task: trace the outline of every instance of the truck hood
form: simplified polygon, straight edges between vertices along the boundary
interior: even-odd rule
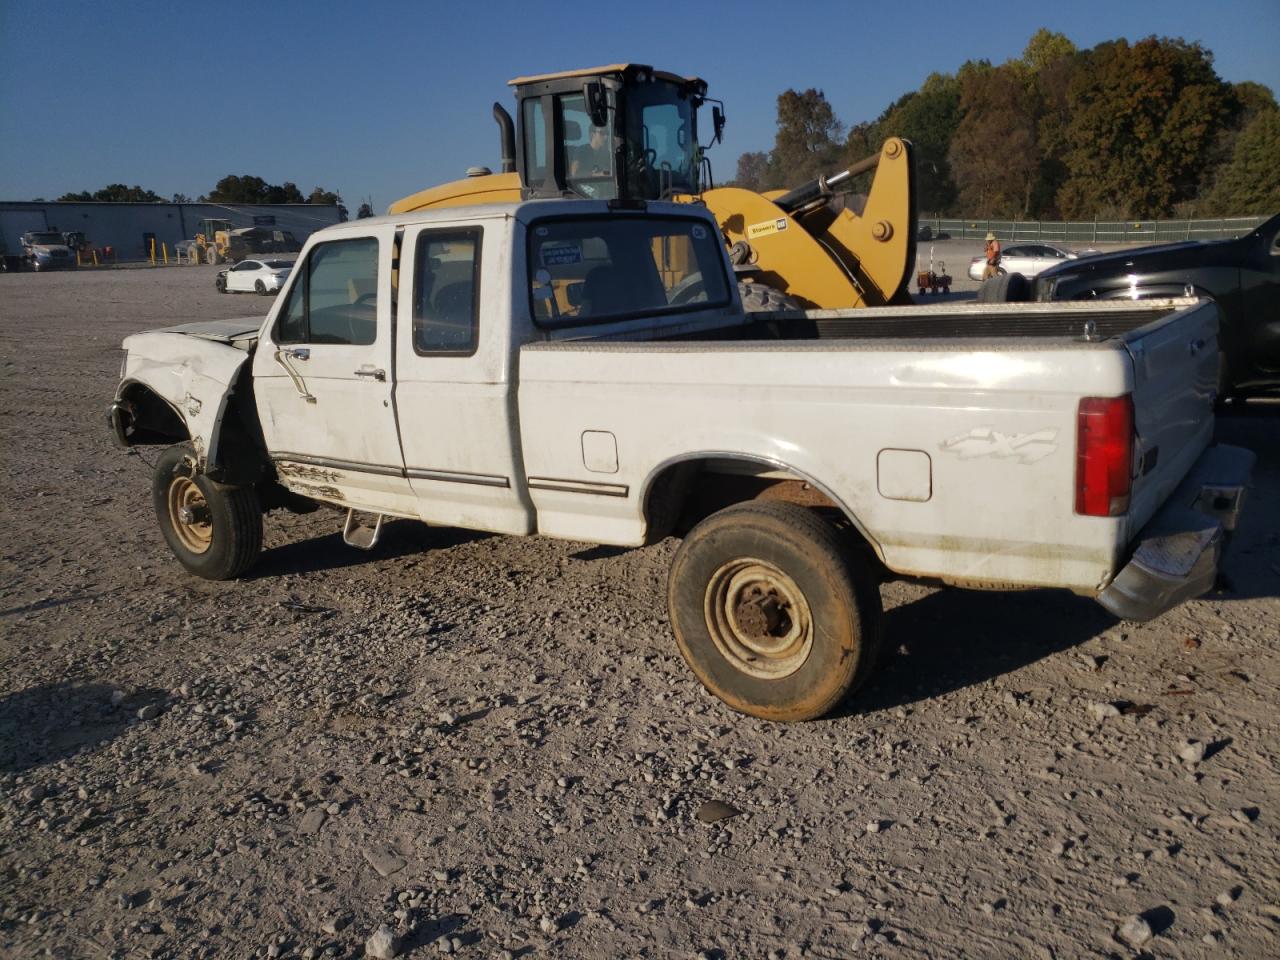
[[[249,350],[256,343],[263,320],[262,316],[195,322],[158,329],[152,333],[179,334],[230,345],[242,349]]]

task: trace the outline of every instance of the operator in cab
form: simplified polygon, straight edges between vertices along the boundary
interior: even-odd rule
[[[588,143],[578,148],[571,165],[570,176],[575,178],[597,176],[612,176],[612,151],[609,144],[609,136],[606,128],[592,125],[590,130]]]

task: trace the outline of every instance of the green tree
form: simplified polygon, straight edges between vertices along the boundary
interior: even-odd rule
[[[777,102],[777,132],[771,158],[771,179],[789,187],[795,187],[824,173],[834,172],[838,167],[845,130],[821,90],[811,88],[801,92],[789,89],[779,96]]]
[[[317,185],[307,197],[305,202],[310,204],[329,205],[339,205],[343,203],[342,199],[338,193],[333,191],[328,191]]]
[[[296,203],[300,204],[308,201],[294,183],[286,181],[283,185],[274,185],[268,183],[260,177],[248,175],[228,175],[217,182],[213,190],[208,195],[209,202],[221,203],[269,204]]]
[[[760,151],[743,153],[738,159],[736,175],[732,185],[757,192],[777,188],[771,179],[772,173],[769,154]]]
[[[1078,52],[1073,42],[1063,34],[1053,32],[1041,27],[1033,34],[1023,52],[1021,63],[1034,75],[1065,57],[1069,57]]]
[[[1151,37],[1131,45],[1125,39],[1101,44],[1084,55],[1068,86],[1069,117],[1063,160],[1069,172],[1056,197],[1063,214],[1070,217],[1108,215],[1152,217],[1170,212],[1174,204],[1195,196],[1221,130],[1232,118],[1234,97],[1212,67],[1212,55],[1195,43]]]
[[[58,198],[60,202],[144,202],[148,203],[163,202],[163,198],[153,192],[136,185],[132,187],[117,183],[109,185],[92,193],[85,191],[77,193],[68,193]]]
[[[875,123],[876,144],[862,143],[860,147],[870,147],[870,151],[858,157],[848,156],[850,163],[877,152],[888,137],[895,136],[910,140],[913,146],[917,175],[917,208],[923,212],[941,212],[949,210],[954,204],[957,192],[949,157],[951,143],[960,122],[961,84],[953,75],[932,73],[919,90],[901,98]],[[854,143],[851,133],[849,145]]]
[[[959,200],[967,214],[975,216],[1027,216],[1040,168],[1035,97],[1023,81],[1020,71],[1008,66],[964,73],[960,82],[960,109],[962,116],[950,145],[949,157],[957,181]]]
[[[1261,110],[1237,137],[1230,160],[1219,172],[1214,186],[1205,204],[1206,212],[1229,216],[1236,215],[1272,214],[1280,210],[1280,178],[1276,171],[1276,161],[1280,154],[1280,110]]]

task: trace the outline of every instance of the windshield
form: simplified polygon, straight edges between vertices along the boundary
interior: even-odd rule
[[[628,138],[627,174],[630,181],[630,195],[655,199],[678,193],[696,193],[696,146],[693,135],[693,108],[691,102],[670,84],[658,82],[638,86],[628,92],[626,105]]]
[[[533,316],[539,325],[550,327],[577,325],[621,317],[673,313],[727,304],[730,298],[719,234],[702,220],[676,217],[618,218],[595,217],[538,221],[530,232],[529,269]]]
[[[63,242],[61,235],[55,232],[42,232],[38,233],[33,233],[29,235],[29,242],[35,244],[56,244],[61,245]]]

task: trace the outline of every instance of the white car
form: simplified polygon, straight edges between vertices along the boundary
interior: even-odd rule
[[[999,268],[1002,273],[1017,273],[1029,278],[1050,267],[1071,259],[1077,259],[1081,254],[1057,245],[1045,243],[1018,243],[1003,248]],[[968,272],[969,277],[974,280],[982,280],[985,267],[985,254],[972,258]]]
[[[278,293],[287,279],[294,265],[293,261],[283,260],[260,260],[248,259],[218,273],[215,284],[220,293],[253,292],[263,295]]]

